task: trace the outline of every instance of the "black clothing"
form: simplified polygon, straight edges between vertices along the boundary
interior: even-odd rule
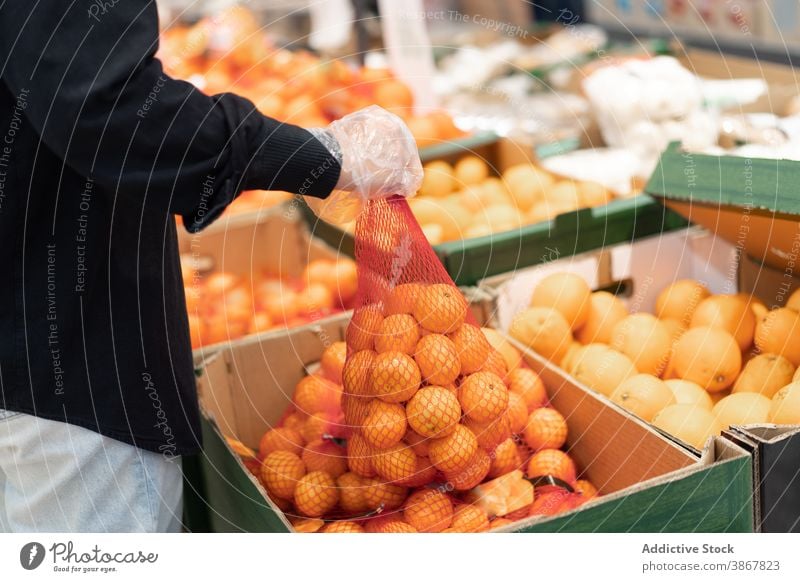
[[[284,190],[324,197],[333,189],[341,168],[324,147],[308,131],[261,116],[250,101],[230,94],[207,97],[188,83],[166,77],[157,58],[158,26],[155,2],[143,0],[116,2],[0,2],[0,258],[6,283],[0,284],[0,407],[76,424],[145,449],[177,455],[194,451],[199,447],[198,411],[174,215],[179,213],[190,231],[200,230],[216,217],[243,187]]]

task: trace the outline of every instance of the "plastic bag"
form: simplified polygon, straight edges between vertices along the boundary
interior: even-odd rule
[[[369,106],[331,123],[327,128],[309,130],[332,153],[342,168],[336,190],[325,200],[306,197],[307,202],[317,216],[327,221],[339,224],[352,221],[357,217],[367,200],[397,195],[409,197],[414,195],[421,185],[423,172],[415,141],[406,124],[397,116],[377,106]]]

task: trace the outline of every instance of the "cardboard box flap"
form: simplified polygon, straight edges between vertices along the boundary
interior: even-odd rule
[[[646,186],[646,192],[659,199],[669,208],[691,221],[701,225],[740,248],[757,261],[778,269],[793,269],[800,246],[800,162],[789,160],[754,159],[734,156],[713,156],[683,151],[677,143],[672,143],[662,155],[656,168]]]

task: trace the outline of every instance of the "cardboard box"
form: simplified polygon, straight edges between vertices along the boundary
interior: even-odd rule
[[[564,378],[556,369],[533,354],[528,354],[529,365],[543,376],[555,407],[566,416],[570,428],[569,451],[605,496],[574,511],[549,518],[535,518],[515,523],[508,531],[751,531],[751,459],[741,448],[721,438],[713,439],[700,458],[649,428],[645,424]],[[291,399],[294,386],[317,360],[328,342],[343,339],[347,318],[322,322],[314,329],[293,330],[282,336],[268,338],[213,355],[198,370],[198,387],[203,414],[204,455],[201,460],[203,484],[211,529],[215,531],[292,531],[292,527],[226,443],[224,436],[231,436],[254,448],[267,428],[275,426]]]
[[[311,236],[306,226],[292,206],[297,201],[293,201],[288,205],[273,208],[253,216],[248,215],[223,217],[200,233],[192,235],[183,230],[179,237],[179,248],[183,257],[188,259],[205,275],[218,271],[230,272],[246,280],[265,275],[286,278],[300,278],[307,264],[316,259],[336,260],[339,256],[336,250],[318,239]],[[230,341],[203,346],[193,351],[196,362],[221,349],[257,338],[284,333],[286,329],[276,328],[258,334],[254,334]],[[311,326],[316,323],[312,317]]]
[[[506,272],[607,245],[685,226],[686,222],[676,214],[668,211],[649,196],[641,195],[628,198],[615,199],[605,206],[579,209],[520,229],[470,239],[453,241],[435,245],[434,250],[450,276],[458,286],[471,286],[488,276]],[[445,145],[435,153],[437,158],[453,162],[469,152],[484,158],[494,172],[499,173],[510,167],[533,159],[532,149],[514,141],[495,138],[489,141]],[[306,205],[302,212],[313,234],[341,252],[353,257],[354,251],[354,237],[338,227],[321,220]]]

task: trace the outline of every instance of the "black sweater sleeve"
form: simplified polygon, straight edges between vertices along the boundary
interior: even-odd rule
[[[68,3],[52,0],[32,2],[7,2],[0,4],[0,77],[14,95],[24,91],[29,103],[24,113],[46,146],[72,168],[121,195],[143,198],[147,206],[182,215],[189,231],[200,230],[212,220],[245,188],[275,189],[324,197],[334,188],[341,168],[326,149],[306,130],[262,116],[250,101],[230,93],[208,97],[188,83],[167,77],[155,55],[158,44],[157,6],[153,0],[124,0],[115,4],[84,0]]]

